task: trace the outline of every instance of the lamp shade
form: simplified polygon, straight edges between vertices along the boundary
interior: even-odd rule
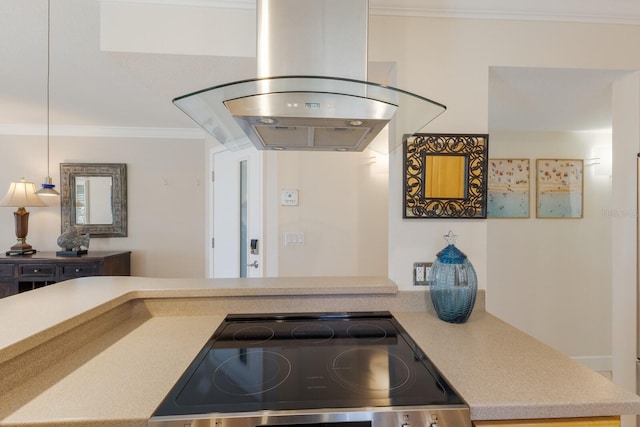
[[[2,200],[0,200],[0,206],[21,207],[34,207],[47,206],[39,197],[39,196],[35,194],[36,190],[35,184],[32,182],[28,182],[23,179],[20,181],[11,183],[8,191]]]

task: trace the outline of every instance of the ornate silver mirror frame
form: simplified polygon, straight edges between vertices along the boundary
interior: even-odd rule
[[[63,233],[69,226],[74,226],[80,234],[90,234],[91,238],[100,237],[127,237],[127,187],[126,164],[116,163],[61,163],[60,167],[61,185],[61,228]],[[88,190],[91,180],[96,181],[100,187],[106,188],[104,195],[95,197],[102,200],[102,205],[106,205],[105,212],[94,221],[88,220],[89,216],[84,214],[89,196]]]

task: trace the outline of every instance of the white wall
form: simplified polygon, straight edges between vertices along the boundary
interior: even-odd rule
[[[441,19],[410,17],[372,16],[370,20],[369,60],[397,62],[397,86],[433,99],[446,105],[447,111],[422,130],[426,132],[487,133],[488,129],[488,71],[491,66],[583,68],[612,69],[640,69],[640,56],[628,54],[635,51],[633,40],[640,38],[640,28],[634,26],[582,24],[577,23]],[[486,221],[403,220],[400,211],[402,162],[390,158],[390,251],[389,270],[391,278],[402,287],[410,289],[412,262],[433,258],[443,243],[441,236],[450,228],[459,235],[458,244],[476,266],[480,288],[487,288],[487,238]]]
[[[596,175],[595,160],[586,160],[594,157],[594,147],[605,145],[611,149],[611,135],[598,133],[514,132],[491,132],[490,158],[525,158],[530,160],[530,219],[509,219],[495,218],[487,220],[488,281],[486,299],[487,309],[501,318],[561,351],[601,370],[611,370],[612,296],[610,255],[611,249],[612,196],[610,175]],[[584,159],[583,219],[536,219],[536,158]]]
[[[51,176],[60,191],[59,163],[127,163],[128,214],[128,238],[91,238],[90,250],[132,250],[132,274],[153,277],[204,277],[205,220],[204,216],[205,182],[204,140],[121,138],[70,137],[57,136],[51,140]],[[0,135],[0,182],[7,183],[24,177],[39,185],[46,174],[46,147],[44,137]],[[61,233],[59,198],[54,198],[46,208],[29,208],[30,216],[28,241],[39,251],[58,251],[56,240]],[[15,243],[12,208],[0,208],[0,241],[8,248]],[[3,196],[6,189],[0,188]]]
[[[640,70],[640,59],[634,42],[640,38],[640,26],[573,23],[446,19],[374,16],[370,19],[369,60],[397,62],[397,85],[447,105],[448,110],[422,131],[429,132],[488,133],[488,74],[491,66],[577,68],[613,70]],[[459,221],[427,220],[418,222],[403,220],[399,211],[401,204],[402,161],[390,159],[389,275],[401,287],[410,288],[412,262],[433,256],[442,245],[441,235],[448,229],[454,229],[458,235],[461,248],[476,266],[480,288],[489,288],[487,268],[494,254],[488,251],[487,221]],[[621,255],[610,278],[613,290],[612,327],[615,332],[612,347],[614,379],[629,390],[634,390],[636,315],[636,259]],[[613,180],[614,208],[626,210],[636,201],[635,166],[628,154],[638,150],[637,130],[639,121],[638,107],[640,96],[637,90],[619,89],[625,100],[618,108],[614,108],[614,124],[624,124],[625,130],[617,137],[614,129],[614,159]],[[637,228],[632,218],[614,218],[613,242],[620,247],[614,253],[635,255],[635,245],[629,240],[636,238]],[[518,322],[526,328],[536,328],[535,323],[523,321]],[[616,162],[617,144],[622,146]],[[584,339],[589,340],[588,330],[584,329]],[[514,304],[512,300],[502,304]],[[568,307],[571,301],[565,298]]]
[[[279,228],[278,247],[278,276],[321,276],[325,275],[350,276],[387,276],[387,241],[388,171],[387,156],[367,150],[359,153],[307,152],[288,152],[278,153],[278,189],[299,189],[299,206],[279,206],[278,211]],[[304,246],[285,246],[284,232],[304,232]]]
[[[67,162],[80,163],[126,163],[128,178],[128,238],[91,238],[90,250],[132,250],[132,275],[156,277],[204,277],[206,261],[204,249],[208,241],[205,208],[207,197],[205,142],[200,140],[76,137],[55,136],[51,142],[51,176],[60,191],[59,163]],[[360,275],[387,276],[387,247],[388,165],[386,156],[368,150],[361,153],[282,153],[278,155],[279,173],[275,197],[279,200],[279,189],[296,188],[300,190],[300,205],[296,207],[278,207],[278,268],[280,276]],[[39,185],[46,174],[46,147],[44,136],[5,136],[0,136],[0,159],[14,159],[0,167],[0,183],[19,179],[23,176]],[[58,251],[56,241],[61,232],[59,198],[53,198],[48,208],[30,208],[30,229],[28,240],[38,251]],[[15,243],[12,208],[0,208],[6,211],[0,218],[0,241],[4,241],[7,249]],[[305,246],[284,246],[284,231],[300,231],[305,233]]]
[[[637,275],[638,259],[638,192],[637,179],[638,173],[637,156],[640,151],[640,73],[635,72],[614,83],[613,88],[613,122],[614,126],[613,139],[613,186],[612,209],[615,214],[612,218],[612,250],[611,254],[612,276],[613,357],[614,381],[636,392],[639,385],[634,385],[636,366],[638,331],[636,327],[638,279]]]

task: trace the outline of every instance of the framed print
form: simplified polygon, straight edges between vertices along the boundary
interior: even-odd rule
[[[471,135],[449,134],[413,134],[404,142],[404,195],[403,218],[486,218],[487,206],[486,198],[487,188],[486,179],[487,169],[488,135],[484,134]]]
[[[579,159],[536,159],[537,218],[583,218],[583,160]]]
[[[530,164],[529,159],[505,159],[489,159],[488,164],[487,218],[530,218]]]

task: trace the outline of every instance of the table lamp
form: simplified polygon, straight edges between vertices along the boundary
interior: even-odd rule
[[[12,182],[6,195],[0,202],[0,206],[17,207],[18,209],[14,212],[15,228],[15,233],[18,241],[5,255],[24,255],[37,253],[26,241],[26,237],[28,233],[28,224],[29,212],[26,211],[25,207],[32,207],[47,206],[35,193],[36,188],[33,182],[28,182],[23,179],[18,182]]]

